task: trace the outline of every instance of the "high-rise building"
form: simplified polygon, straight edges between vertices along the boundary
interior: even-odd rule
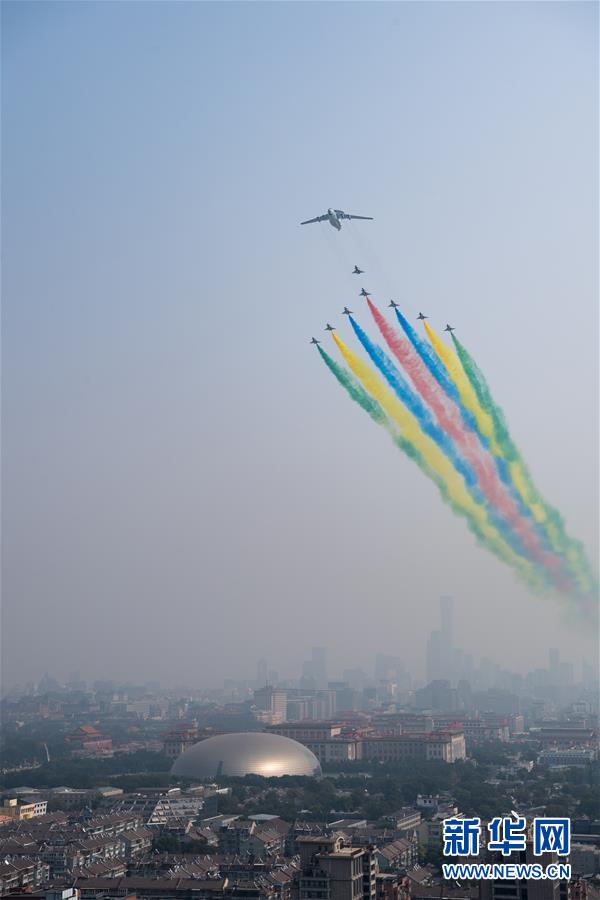
[[[426,656],[426,678],[429,683],[438,680],[442,679],[442,666],[441,653],[442,639],[440,631],[432,631],[427,643]]]
[[[374,676],[377,681],[385,680],[388,681],[397,681],[398,673],[403,671],[403,667],[400,658],[387,654],[378,653],[376,657]]]
[[[256,670],[256,687],[260,689],[261,688],[266,686],[268,682],[268,666],[267,662],[264,658],[258,659]]]
[[[370,900],[374,893],[371,882],[375,874],[375,868],[371,873],[371,866],[363,863],[365,853],[364,849],[343,846],[341,839],[324,837],[317,838],[301,837],[297,841],[301,868],[298,877],[298,894],[299,900],[310,898],[314,900],[364,900]],[[363,894],[363,877],[366,881],[366,890]]]
[[[569,882],[548,879],[542,880],[503,880],[492,879],[479,881],[479,900],[569,900]],[[485,846],[480,854],[480,858],[487,863],[539,863],[541,859],[533,854],[532,845],[528,840],[525,851],[516,852],[507,857],[503,857],[499,854],[490,852]],[[547,853],[544,857],[544,866],[549,864],[563,862],[553,853]]]
[[[453,619],[454,599],[448,595],[442,595],[440,599],[440,609],[441,627],[439,631],[432,631],[427,643],[426,654],[426,675],[429,682],[442,679],[446,679],[455,682],[461,677],[462,670],[463,654],[454,649],[454,626]]]
[[[559,650],[556,648],[550,648],[549,653],[549,661],[550,683],[556,686],[559,682],[559,671],[560,663]]]
[[[327,673],[327,652],[325,647],[313,647],[311,651],[311,656],[313,675],[318,689],[322,689],[327,687],[327,682],[328,678]]]
[[[452,648],[454,644],[454,636],[453,613],[454,601],[452,596],[446,595],[440,596],[441,627],[442,639]]]
[[[270,715],[272,724],[274,724],[285,721],[287,716],[287,708],[288,704],[286,691],[274,688],[271,686],[267,685],[254,691],[254,703],[257,709]]]

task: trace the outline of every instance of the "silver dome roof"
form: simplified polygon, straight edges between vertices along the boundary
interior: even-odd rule
[[[179,756],[171,770],[171,774],[196,778],[210,778],[219,774],[242,777],[248,774],[256,774],[266,777],[277,777],[285,775],[321,776],[321,769],[317,758],[307,747],[292,739],[275,734],[260,732],[246,732],[217,735],[198,742]]]

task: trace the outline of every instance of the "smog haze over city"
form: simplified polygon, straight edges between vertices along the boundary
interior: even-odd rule
[[[0,692],[0,899],[26,900],[600,900],[600,700],[598,661],[598,211],[599,75],[598,2],[17,2],[0,0],[2,53],[2,680]]]
[[[326,647],[329,679],[360,668],[372,678],[377,653],[400,658],[415,687],[426,683],[426,643],[440,626],[440,595],[453,596],[453,647],[521,674],[547,665],[551,647],[582,676],[582,662],[597,663],[598,630],[569,615],[571,597],[535,594],[481,546],[419,470],[343,393],[308,342],[314,334],[338,358],[324,324],[331,321],[348,344],[354,338],[343,305],[375,336],[361,286],[382,310],[393,297],[413,324],[422,309],[439,334],[448,321],[482,368],[539,488],[598,569],[598,5],[594,3],[2,3],[3,109],[3,685],[70,676],[221,688],[226,679],[254,681],[260,658],[283,679],[297,679],[313,647]],[[299,226],[331,207],[370,217],[374,221]]]

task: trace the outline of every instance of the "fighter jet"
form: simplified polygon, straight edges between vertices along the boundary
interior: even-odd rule
[[[308,343],[316,345],[322,343],[316,339],[317,338],[312,337],[311,341]]]
[[[328,331],[332,331],[335,330],[335,327],[330,325],[328,322],[324,330]]]
[[[342,220],[358,219],[367,220],[372,220],[372,217],[359,216],[351,214],[348,214],[341,210],[333,209],[329,208],[325,214],[300,223],[301,225],[314,223],[318,222],[327,221],[337,230],[341,230],[342,224]]]
[[[348,306],[345,306],[342,312],[343,315],[351,315],[352,313],[353,312],[346,307]]]
[[[444,331],[452,333],[450,332],[452,332],[456,329],[448,324],[447,324],[444,330]]]
[[[366,298],[370,296],[370,292],[368,292],[363,288],[360,293],[359,296],[365,297]]]
[[[418,319],[419,320],[424,320],[428,318],[429,317],[425,315],[421,312],[419,312]]]
[[[356,275],[364,274],[364,270],[360,270],[355,264],[352,274],[358,274]]]
[[[397,308],[399,305],[393,300],[392,299],[388,305],[388,307],[393,308]]]

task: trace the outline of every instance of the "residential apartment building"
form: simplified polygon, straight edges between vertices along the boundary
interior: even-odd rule
[[[22,857],[18,859],[8,859],[0,863],[0,897],[20,890],[28,893],[36,889],[49,879],[49,866],[41,860]]]
[[[344,847],[341,838],[324,837],[301,837],[297,839],[301,869],[296,882],[296,892],[297,900],[363,900],[363,890],[368,892],[367,900],[374,900],[376,867],[370,861],[364,862],[365,851],[360,848]]]

